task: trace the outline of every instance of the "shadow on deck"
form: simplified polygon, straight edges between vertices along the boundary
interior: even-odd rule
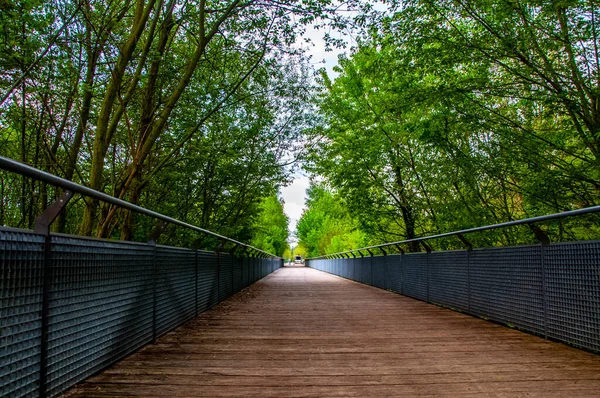
[[[350,281],[305,267],[284,267],[184,325],[160,338],[157,344],[147,346],[103,372],[78,385],[63,396],[72,397],[141,396],[198,397],[318,397],[419,396],[568,397],[600,397],[600,357],[596,355],[396,294]]]

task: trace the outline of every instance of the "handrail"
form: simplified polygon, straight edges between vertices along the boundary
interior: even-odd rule
[[[456,236],[460,237],[465,234],[509,227],[527,224],[533,224],[541,222],[588,214],[595,213],[600,213],[600,205],[580,209],[529,218],[507,222],[478,227],[422,237],[399,241],[380,244],[347,251],[323,255],[318,257],[310,258],[307,260],[326,258],[330,256],[337,256],[359,252],[364,250],[368,251],[372,249],[377,249],[409,243],[418,242],[452,236]]]
[[[76,183],[14,160],[12,159],[0,156],[0,168],[12,172],[68,190],[73,192],[127,209],[137,213],[146,215],[159,220],[212,236],[258,252],[273,258],[279,257],[252,246],[213,232],[156,212],[114,197],[107,194]]]

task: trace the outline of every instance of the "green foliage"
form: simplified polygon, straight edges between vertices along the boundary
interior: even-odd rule
[[[300,257],[305,258],[309,257],[309,250],[306,246],[301,240],[297,245],[297,246],[293,248],[292,253],[293,254],[291,260],[292,258],[293,261],[295,256],[302,256]]]
[[[259,206],[259,211],[251,227],[253,234],[250,244],[258,248],[281,257],[285,257],[286,250],[289,253],[289,246],[287,242],[288,236],[288,227],[289,221],[283,210],[283,203],[275,196],[270,196],[263,199]]]
[[[292,258],[292,253],[291,249],[288,244],[281,257],[286,261],[286,262],[291,260]]]
[[[585,2],[550,4],[514,2],[493,3],[419,0],[400,2],[373,24],[370,37],[364,37],[348,57],[340,59],[336,80],[322,79],[322,94],[317,101],[322,123],[308,134],[321,143],[306,167],[334,187],[371,241],[394,241],[600,204],[600,111],[592,106],[600,100],[597,40],[598,11]],[[547,227],[553,240],[593,239],[599,228],[597,216],[552,223]],[[517,228],[469,236],[478,245],[531,243],[535,239],[529,230]],[[434,248],[461,247],[457,239],[433,242]],[[316,247],[320,238],[328,239],[325,230],[311,236],[307,231],[304,236]],[[337,211],[333,207],[310,222],[316,223]],[[419,251],[418,245],[409,245],[408,250]]]
[[[296,151],[299,136],[312,118],[307,106],[313,84],[307,54],[293,44],[311,22],[342,26],[346,17],[336,16],[330,0],[266,2],[216,1],[138,1],[128,0],[84,2],[31,1],[4,2],[0,14],[0,96],[8,98],[0,104],[0,155],[16,159],[106,193],[241,240],[251,241],[263,198],[276,195],[280,187],[288,183],[291,171],[285,165],[289,152]],[[57,231],[145,241],[155,226],[153,221],[93,200],[74,200],[53,226]],[[48,185],[0,172],[0,224],[32,229],[34,218],[61,193]],[[164,242],[186,245],[199,238],[177,228],[164,236]],[[277,252],[282,250],[280,237],[271,242]],[[209,239],[202,245],[213,249],[217,243]]]
[[[365,234],[359,229],[356,221],[351,216],[342,198],[321,185],[312,184],[308,190],[307,208],[300,219],[297,226],[297,235],[300,241],[297,247],[305,247],[308,257],[338,252],[360,247],[366,243]],[[299,254],[296,248],[294,254]]]

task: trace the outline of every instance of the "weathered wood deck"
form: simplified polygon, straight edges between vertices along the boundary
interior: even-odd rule
[[[600,397],[600,356],[585,352],[488,322],[307,268],[283,268],[183,326],[161,338],[157,344],[148,346],[67,393],[69,397],[131,396],[154,397],[399,397],[422,396],[563,397]]]

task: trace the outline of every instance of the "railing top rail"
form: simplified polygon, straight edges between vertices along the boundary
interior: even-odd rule
[[[252,246],[194,225],[179,220],[114,197],[107,194],[76,183],[35,168],[12,159],[0,156],[0,168],[12,172],[40,181],[92,198],[154,218],[171,224],[176,225],[221,239],[235,244],[242,247],[256,251],[271,257],[277,257],[277,256]]]
[[[411,239],[380,244],[342,252],[333,253],[308,259],[318,259],[325,258],[329,256],[336,256],[350,253],[354,253],[404,244],[408,243],[419,242],[453,236],[460,236],[471,233],[522,225],[526,225],[553,220],[594,213],[600,213],[600,205],[580,209],[529,218],[501,223],[450,232],[427,236]]]

